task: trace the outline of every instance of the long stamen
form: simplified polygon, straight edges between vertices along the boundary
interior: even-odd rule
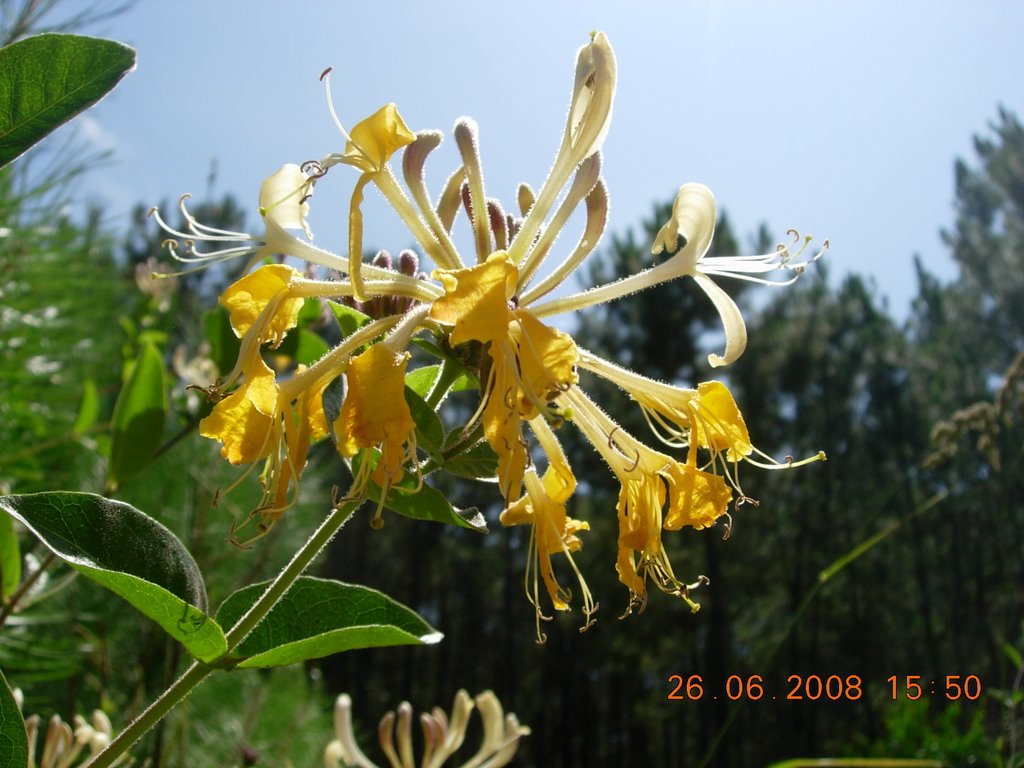
[[[320,81],[324,83],[327,103],[329,113],[335,125],[346,141],[355,144],[341,122],[335,109],[333,101],[330,80],[333,67],[329,67],[320,74]]]
[[[161,217],[158,207],[153,207],[148,212],[148,216],[156,221],[160,228],[172,235],[182,240],[201,239],[205,241],[221,241],[232,242],[254,240],[252,236],[248,234],[223,230],[215,230],[200,225],[186,213],[186,221],[189,225],[190,231],[186,233],[172,227]],[[200,229],[207,229],[217,234],[204,234]],[[182,200],[187,199],[189,195],[183,195]]]

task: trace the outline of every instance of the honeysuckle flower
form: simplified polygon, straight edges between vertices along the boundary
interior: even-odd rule
[[[527,461],[526,446],[522,437],[521,422],[549,410],[547,404],[559,392],[576,383],[576,347],[570,336],[540,323],[528,310],[511,306],[518,278],[518,271],[505,252],[497,251],[482,264],[466,269],[436,271],[434,276],[445,286],[446,294],[431,305],[430,318],[453,328],[448,340],[454,345],[474,341],[484,344],[491,362],[481,388],[483,395],[481,410],[486,438],[499,457],[498,474],[500,487],[507,503],[518,498]]]
[[[710,456],[708,465],[718,468],[744,499],[734,467],[741,460],[764,469],[790,468],[825,459],[823,451],[799,462],[789,458],[784,462],[779,462],[755,448],[751,442],[746,425],[733,396],[723,383],[715,381],[703,382],[695,389],[682,388],[659,382],[618,366],[585,350],[580,350],[579,366],[616,384],[639,404],[652,430],[660,441],[673,448],[688,448],[687,463],[696,467],[697,448],[708,449]]]
[[[380,453],[375,467],[371,468],[370,461],[364,459],[355,478],[351,494],[361,494],[370,479],[380,488],[380,499],[372,524],[378,528],[381,523],[380,516],[388,489],[402,478],[405,464],[415,459],[414,421],[404,395],[406,367],[410,356],[408,352],[396,350],[397,345],[392,339],[373,345],[350,361],[345,374],[348,386],[346,397],[334,426],[339,453],[348,460],[364,449],[378,448]]]
[[[299,276],[298,271],[284,264],[267,264],[240,279],[226,289],[218,302],[228,310],[230,323],[237,336],[242,337],[261,319],[257,336],[259,343],[268,343],[278,346],[288,331],[295,327],[304,299],[290,294],[289,289],[292,279]],[[261,318],[266,308],[272,305],[272,313]]]
[[[711,257],[706,256],[713,239],[716,217],[715,197],[705,185],[692,183],[682,186],[674,202],[672,216],[659,232],[652,246],[652,253],[656,255],[665,251],[673,255],[667,260],[624,279],[573,295],[548,302],[533,309],[538,317],[583,308],[613,300],[682,276],[692,277],[713,302],[722,320],[726,337],[726,347],[723,355],[709,354],[708,359],[712,368],[732,364],[742,355],[747,343],[746,327],[735,301],[710,276],[732,277],[775,287],[790,285],[805,271],[807,265],[819,259],[829,247],[827,239],[815,254],[800,261],[812,238],[789,230],[790,240],[769,253],[755,256]],[[779,270],[788,271],[791,277],[779,282],[756,276]],[[677,250],[680,236],[685,240],[684,246]]]
[[[210,415],[200,421],[200,435],[222,441],[222,456],[234,464],[251,463],[261,460],[266,461],[260,477],[264,490],[263,500],[253,514],[261,517],[258,527],[261,536],[292,503],[298,492],[298,482],[305,466],[310,445],[328,434],[322,402],[322,394],[326,381],[303,387],[277,384],[274,373],[261,358],[257,358],[245,374],[245,383],[216,405]]]
[[[395,103],[387,104],[372,115],[356,124],[350,133],[346,131],[334,108],[329,82],[330,68],[321,75],[327,84],[326,90],[329,110],[337,128],[346,139],[345,153],[331,153],[318,164],[322,173],[335,164],[347,164],[362,172],[354,187],[349,206],[349,248],[348,271],[355,290],[354,295],[358,301],[366,301],[366,295],[362,280],[362,242],[363,222],[361,208],[364,190],[367,184],[385,177],[387,181],[395,181],[387,164],[394,152],[416,140],[415,135],[411,132],[398,112]]]
[[[552,557],[557,553],[565,554],[579,580],[584,596],[584,613],[587,617],[587,627],[595,607],[592,597],[570,554],[579,550],[582,545],[577,533],[590,529],[589,523],[569,518],[564,505],[575,489],[575,482],[565,486],[557,473],[549,468],[541,479],[533,468],[526,470],[524,480],[527,493],[507,507],[501,514],[500,521],[505,526],[528,524],[532,526],[525,579],[527,595],[536,610],[538,642],[543,643],[545,638],[540,629],[540,621],[546,618],[540,606],[539,580],[543,581],[553,608],[558,611],[568,611],[571,594],[559,584],[553,570]]]
[[[308,368],[300,368],[287,380],[279,383],[275,374],[258,353],[249,357],[241,373],[242,384],[216,404],[210,414],[200,422],[200,435],[222,442],[221,455],[233,464],[248,464],[263,460],[264,466],[260,478],[264,491],[263,500],[253,514],[262,517],[256,528],[262,536],[294,501],[310,445],[329,434],[322,401],[323,391],[330,382],[344,371],[354,350],[393,327],[400,318],[383,318],[359,330],[327,355]]]
[[[79,760],[84,750],[88,748],[87,758],[93,758],[109,745],[113,732],[109,717],[99,709],[94,711],[89,721],[77,714],[73,717],[72,724],[65,723],[58,715],[51,716],[46,730],[42,749],[36,761],[40,718],[36,713],[24,718],[28,750],[27,768],[69,768]],[[113,765],[121,765],[132,758],[124,754]],[[16,698],[20,698],[20,692],[15,688]]]
[[[415,762],[412,740],[412,707],[406,702],[382,717],[378,730],[379,742],[391,768],[442,768],[464,743],[473,708],[480,712],[484,732],[480,748],[461,768],[499,768],[509,764],[514,757],[521,737],[530,734],[530,728],[520,725],[514,713],[505,714],[500,702],[492,691],[485,691],[472,699],[464,689],[456,693],[450,720],[442,709],[435,707],[428,713],[422,713],[419,719],[423,736],[423,754],[419,763]],[[324,753],[324,768],[379,768],[362,751],[355,738],[351,715],[352,702],[348,694],[340,694],[336,700],[334,710],[335,737],[327,746]]]
[[[689,591],[700,583],[687,584],[676,577],[664,548],[661,536],[661,530],[677,530],[685,526],[701,529],[709,527],[725,513],[733,495],[721,476],[699,469],[691,463],[682,464],[662,453],[652,450],[620,427],[577,387],[558,396],[571,419],[607,463],[621,484],[617,507],[619,526],[617,569],[621,580],[630,590],[630,611],[636,606],[642,610],[646,603],[646,581],[649,577],[663,591],[681,598],[695,611],[700,606],[689,598]]]
[[[429,330],[435,343],[423,345],[445,359],[425,400],[437,406],[463,365],[478,366],[480,403],[452,445],[470,444],[481,433],[498,457],[495,475],[504,501],[503,525],[531,525],[525,590],[541,621],[541,583],[554,610],[567,610],[571,595],[554,574],[561,553],[578,580],[587,627],[597,606],[572,557],[588,524],[570,517],[568,505],[577,483],[553,430],[571,423],[595,446],[619,482],[617,570],[630,595],[628,612],[645,606],[648,580],[697,609],[688,592],[703,581],[688,583],[676,577],[662,542],[663,531],[709,528],[747,499],[738,483],[741,463],[778,468],[803,462],[777,462],[754,448],[739,409],[725,384],[712,381],[687,389],[654,381],[577,348],[570,334],[548,318],[611,301],[675,278],[691,277],[711,299],[723,320],[725,352],[708,356],[712,367],[735,362],[746,346],[746,327],[735,303],[713,278],[731,276],[771,285],[787,285],[824,252],[803,258],[810,239],[797,235],[768,255],[741,257],[709,257],[716,216],[714,197],[702,184],[684,184],[651,250],[667,256],[630,277],[568,296],[557,290],[595,249],[607,223],[608,193],[601,176],[601,148],[611,120],[618,65],[606,36],[596,32],[578,52],[568,115],[552,168],[537,191],[522,183],[517,191],[515,215],[485,190],[480,129],[471,118],[459,118],[453,131],[459,162],[435,202],[427,188],[424,162],[442,140],[439,131],[412,132],[391,103],[346,131],[334,107],[327,71],[327,109],[345,140],[344,149],[300,166],[286,165],[262,184],[260,198],[267,234],[262,238],[200,226],[181,205],[187,232],[170,231],[172,254],[202,264],[245,254],[258,261],[277,255],[336,270],[338,278],[323,280],[283,262],[263,264],[227,289],[221,299],[242,342],[236,366],[208,392],[222,399],[203,423],[202,433],[223,442],[222,455],[235,463],[263,462],[264,522],[272,522],[294,498],[309,444],[327,431],[321,399],[327,385],[344,375],[348,392],[331,425],[339,453],[355,470],[349,501],[380,491],[372,524],[379,525],[388,494],[417,492],[404,478],[421,478],[445,463],[433,456],[418,462],[414,419],[404,397],[410,342],[418,332]],[[272,373],[262,357],[295,328],[304,300],[340,299],[365,309],[375,319],[307,369]],[[361,201],[370,183],[389,201],[434,269],[428,279],[417,264],[395,271],[385,254],[363,264]],[[312,245],[306,219],[313,186],[337,164],[359,171],[349,203],[348,253],[342,257]],[[683,459],[652,449],[616,425],[579,387],[578,366],[616,383],[639,404],[656,435]],[[582,233],[560,262],[550,260],[567,224],[582,208]],[[473,237],[470,259],[462,256],[451,235],[458,210],[465,210]],[[393,173],[390,160],[401,149],[403,187]],[[392,764],[405,766],[412,758],[391,750]],[[224,247],[200,254],[197,240]],[[778,269],[790,277],[775,282],[763,277]],[[358,765],[373,765],[346,748]]]
[[[504,526],[529,524],[531,529],[524,580],[526,595],[535,609],[537,642],[542,644],[547,640],[540,628],[540,621],[549,619],[541,607],[539,581],[543,582],[553,608],[558,611],[570,611],[571,592],[560,585],[554,573],[552,558],[555,554],[563,553],[579,584],[585,619],[581,632],[591,627],[598,606],[571,554],[583,546],[578,533],[591,529],[589,523],[568,517],[565,505],[576,489],[576,480],[553,431],[544,416],[536,416],[528,422],[550,464],[541,477],[534,468],[526,469],[524,480],[526,494],[506,507],[499,519]]]
[[[269,451],[270,435],[276,413],[279,394],[275,374],[259,355],[255,355],[243,369],[244,383],[226,397],[218,402],[211,413],[200,422],[200,435],[218,440],[222,442],[221,456],[233,464],[250,463],[266,456]]]
[[[259,193],[259,212],[265,224],[265,233],[261,236],[215,228],[199,223],[185,206],[191,195],[183,195],[179,201],[179,209],[187,231],[180,231],[172,227],[162,218],[158,208],[152,208],[149,213],[158,223],[161,228],[173,236],[163,242],[170,254],[179,261],[195,265],[195,269],[203,269],[215,263],[248,256],[251,265],[279,254],[285,254],[329,268],[344,270],[348,262],[336,255],[315,246],[310,242],[312,235],[306,222],[309,205],[307,199],[312,192],[314,179],[307,175],[298,165],[286,164],[264,181]],[[216,250],[201,251],[196,243],[212,244]],[[287,230],[301,229],[307,238],[300,238]],[[241,243],[231,247],[228,243]]]

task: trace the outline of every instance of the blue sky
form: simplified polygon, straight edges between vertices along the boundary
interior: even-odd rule
[[[1020,115],[1024,109],[1024,59],[1018,39],[1024,26],[1024,4],[1011,2],[866,1],[714,2],[410,2],[274,2],[270,0],[142,0],[134,9],[94,31],[138,47],[138,68],[103,102],[77,122],[85,137],[115,151],[116,164],[92,174],[82,191],[87,199],[106,204],[114,225],[124,222],[133,203],[173,202],[184,191],[204,195],[212,158],[217,160],[216,193],[232,192],[249,210],[253,226],[259,182],[284,163],[316,158],[343,146],[327,112],[319,73],[334,66],[334,101],[347,127],[393,100],[412,129],[450,130],[456,118],[469,114],[479,122],[487,190],[511,208],[519,181],[539,187],[555,154],[569,101],[575,52],[595,28],[606,32],[617,54],[619,78],[614,118],[603,152],[611,202],[610,233],[637,226],[657,200],[669,200],[684,181],[707,183],[744,236],[765,221],[780,239],[790,226],[829,240],[833,277],[852,271],[871,275],[902,317],[915,290],[911,258],[917,252],[938,275],[950,280],[956,272],[937,232],[953,223],[953,158],[973,159],[971,136],[986,131],[1000,104]],[[319,188],[311,221],[318,245],[343,253],[347,199],[356,175],[341,167]],[[366,246],[397,250],[411,243],[395,217],[372,199],[367,206]],[[435,194],[456,163],[451,136],[428,164],[428,179]]]

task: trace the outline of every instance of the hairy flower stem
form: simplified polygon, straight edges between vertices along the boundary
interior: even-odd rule
[[[224,666],[222,662],[230,659],[231,651],[259,624],[322,550],[361,503],[357,500],[342,504],[335,508],[250,608],[226,634],[227,650],[219,659],[211,663],[194,662],[178,679],[112,741],[108,747],[86,764],[88,768],[108,768],[210,674]]]

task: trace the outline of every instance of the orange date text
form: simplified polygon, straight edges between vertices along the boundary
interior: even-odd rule
[[[788,676],[784,687],[776,691],[770,690],[762,675],[729,675],[719,686],[705,681],[701,674],[685,675],[673,674],[668,677],[669,689],[667,695],[667,700],[678,701],[725,700],[736,701],[743,699],[751,701],[768,700],[809,700],[854,701],[863,697],[863,681],[859,675],[810,675],[793,674]]]

